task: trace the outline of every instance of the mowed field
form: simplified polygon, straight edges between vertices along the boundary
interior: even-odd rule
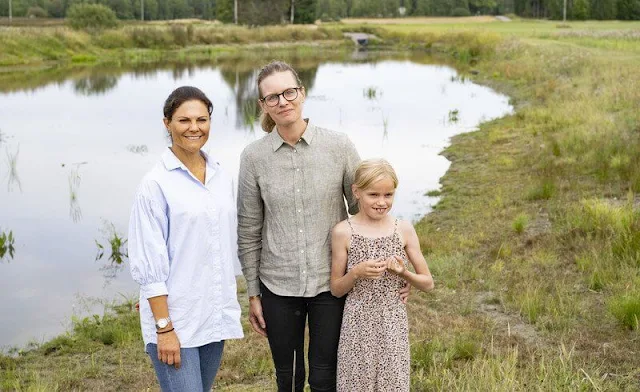
[[[412,391],[636,391],[640,389],[640,131],[640,22],[570,22],[518,20],[503,22],[482,18],[446,19],[420,18],[391,23],[376,19],[327,24],[322,28],[373,32],[390,48],[430,51],[458,69],[462,76],[510,95],[515,114],[483,124],[478,131],[456,136],[443,154],[453,162],[439,189],[430,193],[442,196],[434,211],[416,225],[422,248],[435,277],[436,289],[428,294],[413,292],[408,305],[411,327]],[[0,357],[0,390],[143,390],[155,388],[153,371],[140,346],[137,316],[130,303],[116,307],[112,313],[99,320],[77,320],[74,331],[14,357]],[[274,377],[266,341],[250,331],[246,317],[246,297],[240,285],[247,338],[228,343],[216,388],[225,391],[273,391]]]

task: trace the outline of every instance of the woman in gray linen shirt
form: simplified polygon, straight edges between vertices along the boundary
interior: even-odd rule
[[[309,381],[312,391],[334,391],[336,387],[336,371],[337,351],[344,301],[330,294],[330,233],[333,226],[347,217],[345,197],[351,214],[357,213],[357,204],[351,190],[354,173],[360,159],[355,147],[346,135],[317,127],[301,116],[306,92],[295,70],[285,62],[272,62],[261,69],[257,82],[260,95],[259,104],[262,110],[262,126],[267,135],[246,147],[241,156],[238,197],[238,252],[248,287],[250,323],[255,331],[268,338],[275,367],[279,391],[303,390],[305,382],[304,349],[304,333],[307,316],[309,321]],[[406,300],[409,286],[400,295]]]

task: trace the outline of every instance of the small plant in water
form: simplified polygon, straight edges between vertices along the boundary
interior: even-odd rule
[[[17,160],[19,152],[19,144],[14,155],[11,154],[7,148],[6,151],[7,161],[9,168],[8,191],[11,192],[15,183],[18,187],[21,193],[22,192],[20,179],[19,179],[17,171]]]
[[[68,177],[70,196],[70,216],[75,224],[82,218],[82,212],[79,204],[77,195],[81,180],[79,173],[79,168],[78,166],[71,170]]]
[[[363,90],[363,96],[370,100],[374,100],[377,99],[379,92],[381,96],[381,92],[377,87],[373,86],[369,86]]]
[[[98,249],[96,256],[96,261],[102,259],[105,253],[105,249],[110,249],[111,255],[107,258],[112,264],[121,265],[128,256],[126,248],[127,240],[118,234],[112,222],[105,222],[105,227],[103,231],[106,235],[107,246],[105,246],[97,240],[94,240]]]
[[[388,121],[388,117],[385,116],[383,112],[382,114],[383,128],[383,141],[388,139],[388,126],[389,122]]]
[[[441,196],[442,193],[441,190],[433,189],[435,190],[431,190],[425,193],[425,196],[432,197],[437,197]]]
[[[14,239],[12,231],[7,232],[0,232],[0,261],[2,261],[8,253],[8,258],[13,259],[15,251],[14,245],[15,239]]]
[[[459,120],[459,111],[458,109],[454,109],[454,110],[449,111],[448,116],[448,122],[451,123],[457,123]]]
[[[129,145],[126,147],[128,151],[133,153],[136,154],[145,155],[148,151],[148,147],[145,145]]]

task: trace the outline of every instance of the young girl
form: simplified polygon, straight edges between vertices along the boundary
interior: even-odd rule
[[[398,181],[395,171],[387,161],[380,159],[363,161],[357,169],[352,189],[359,205],[359,213],[336,225],[332,233],[332,252],[331,293],[338,298],[347,294],[342,324],[338,353],[337,391],[410,391],[410,358],[408,336],[408,322],[406,308],[398,296],[398,290],[408,282],[422,291],[432,290],[434,283],[426,262],[421,252],[417,235],[411,223],[399,220],[389,215]],[[412,263],[415,273],[407,270],[407,259]]]

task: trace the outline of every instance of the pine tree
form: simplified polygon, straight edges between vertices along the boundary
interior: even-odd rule
[[[640,20],[640,0],[617,0],[617,18],[623,20]]]
[[[216,0],[216,6],[215,11],[216,19],[222,22],[228,23],[232,23],[234,20],[234,0]]]
[[[599,20],[604,20],[615,19],[617,14],[616,9],[616,0],[591,0],[590,8],[591,10],[591,18]]]
[[[299,24],[306,24],[313,23],[316,18],[316,0],[295,0],[294,13],[294,23]]]

